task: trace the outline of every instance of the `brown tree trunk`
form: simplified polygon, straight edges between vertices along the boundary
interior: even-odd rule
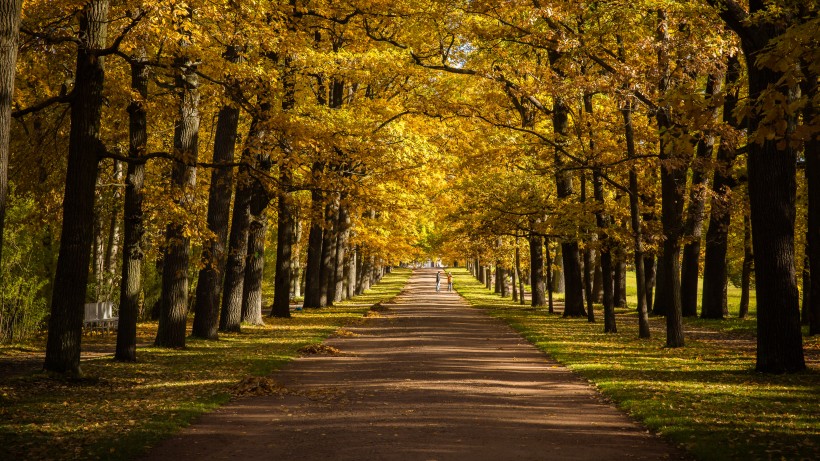
[[[176,85],[181,96],[178,119],[175,130],[174,139],[175,161],[172,168],[171,181],[171,191],[179,208],[191,209],[194,199],[194,190],[196,179],[196,163],[198,156],[198,137],[200,120],[199,109],[199,86],[195,63],[187,55],[177,59],[176,65],[178,70]],[[155,345],[161,347],[181,348],[185,346],[189,280],[188,273],[190,254],[190,239],[184,230],[185,225],[181,222],[172,222],[167,226],[162,283],[161,304],[159,322]]]
[[[586,303],[588,321],[594,323],[595,319],[593,305],[592,293],[593,275],[594,268],[593,267],[591,249],[586,247],[583,252],[583,274],[584,296]],[[582,172],[580,185],[581,191],[581,202],[585,203],[587,198],[586,183],[586,175]]]
[[[72,95],[67,171],[63,205],[63,222],[60,248],[54,281],[44,368],[48,371],[59,373],[80,374],[80,344],[93,231],[95,190],[99,158],[104,148],[100,138],[100,126],[104,81],[104,59],[95,55],[95,51],[106,47],[109,2],[105,0],[90,0],[78,14],[79,24],[75,84]]]
[[[739,318],[744,319],[748,314],[750,297],[751,279],[751,275],[754,269],[754,258],[752,244],[751,221],[747,211],[744,215],[744,258],[742,267],[741,282],[741,297],[739,307]]]
[[[8,185],[8,168],[10,137],[12,101],[15,85],[16,64],[19,45],[19,34],[22,0],[2,0],[0,4],[0,260],[2,260],[3,238],[3,232],[7,205]]]
[[[548,313],[553,314],[554,312],[554,307],[553,290],[555,274],[553,270],[553,261],[550,249],[550,243],[548,239],[544,239],[544,243],[546,258],[546,290],[548,309]],[[558,253],[560,248],[560,244],[555,252]]]
[[[136,344],[137,322],[139,315],[139,301],[142,288],[143,237],[144,233],[143,212],[145,164],[136,162],[129,162],[127,171],[125,195],[123,209],[123,260],[121,278],[118,328],[115,360],[136,362]],[[147,142],[147,115],[145,104],[148,94],[149,72],[144,62],[137,60],[131,64],[131,87],[140,98],[132,100],[128,107],[129,119],[129,157],[136,159],[145,153]]]
[[[265,241],[267,232],[267,216],[266,211],[269,200],[263,186],[257,182],[255,185],[250,209],[251,220],[249,226],[247,256],[244,275],[241,315],[241,321],[254,325],[260,325],[264,323],[262,317],[262,281],[265,261],[264,254]]]
[[[647,312],[653,312],[653,292],[656,282],[656,268],[657,262],[655,256],[651,254],[645,254],[644,257],[645,285]]]
[[[613,275],[612,260],[609,236],[607,230],[610,224],[610,219],[604,208],[605,204],[604,197],[602,180],[600,170],[596,169],[593,173],[593,191],[594,197],[599,205],[599,211],[596,211],[596,223],[599,230],[599,241],[601,245],[599,251],[601,262],[602,284],[602,298],[604,314],[604,333],[617,333],[616,319],[614,310],[613,285]]]
[[[322,307],[321,301],[322,289],[321,271],[322,267],[323,233],[324,210],[322,192],[318,189],[313,189],[311,193],[312,202],[311,209],[311,226],[309,232],[307,254],[307,261],[305,269],[305,291],[303,304],[305,308],[317,308]],[[312,166],[313,182],[317,182],[324,169],[324,164],[317,162]]]
[[[544,244],[543,238],[535,233],[531,233],[529,239],[530,252],[531,296],[531,307],[541,307],[546,305],[544,267],[544,258],[543,254]]]
[[[685,242],[681,264],[681,293],[682,313],[683,317],[697,316],[697,301],[699,277],[699,263],[701,248],[701,241],[705,207],[706,191],[708,184],[707,170],[712,157],[714,142],[714,135],[706,130],[701,136],[697,144],[695,161],[692,166],[693,172],[687,213],[683,231]],[[707,102],[711,107],[711,117],[716,120],[717,114],[717,106],[711,101],[722,89],[722,80],[713,75],[708,75],[705,91]]]
[[[728,314],[727,297],[728,271],[727,266],[728,235],[731,219],[731,190],[735,182],[731,174],[732,164],[735,158],[734,147],[727,139],[723,139],[718,147],[712,190],[710,221],[706,236],[705,246],[703,288],[701,317],[705,318],[722,319]],[[728,59],[726,71],[723,113],[725,121],[737,128],[733,115],[739,99],[737,84],[740,76],[739,61],[738,56],[733,56]]]
[[[226,332],[238,332],[241,328],[241,312],[243,292],[245,265],[246,264],[250,222],[250,204],[252,197],[252,186],[248,171],[243,168],[239,170],[234,201],[228,247],[228,252],[224,275],[219,324],[219,331]],[[251,159],[250,147],[245,147],[242,157],[246,159]],[[251,131],[257,129],[252,126]]]
[[[351,220],[347,206],[343,202],[339,205],[337,223],[338,230],[337,235],[335,258],[335,287],[333,301],[337,303],[346,299],[345,280],[346,253],[349,239]]]
[[[643,244],[643,239],[640,220],[641,216],[639,202],[640,193],[637,177],[637,168],[633,163],[629,171],[629,189],[630,223],[632,231],[637,299],[637,305],[639,329],[639,338],[650,338],[646,298]],[[626,146],[628,158],[634,159],[636,155],[634,139],[634,128],[632,120],[632,113],[633,109],[630,103],[626,103],[621,113],[624,120]],[[625,276],[625,269],[620,266],[624,263],[618,261],[615,272],[615,278],[619,279]],[[625,298],[625,281],[618,280],[617,284],[621,286],[619,294]],[[620,300],[616,297],[616,306]]]
[[[192,336],[212,340],[218,339],[219,311],[226,260],[226,247],[228,238],[231,198],[233,188],[233,168],[215,168],[211,173],[207,219],[208,228],[215,236],[204,242],[202,252],[202,268],[199,272],[195,301]],[[226,103],[218,113],[213,152],[213,163],[233,163],[236,143],[240,110],[236,107]]]
[[[324,307],[333,304],[335,288],[336,264],[337,221],[339,200],[337,195],[326,205],[325,216],[325,226],[323,234],[322,249],[321,258],[322,262],[321,269],[321,286],[320,307]]]
[[[276,268],[274,286],[274,298],[271,316],[282,318],[290,318],[290,299],[292,280],[297,280],[296,287],[293,291],[295,296],[298,289],[298,276],[294,277],[293,268],[294,257],[293,250],[296,239],[296,211],[292,195],[288,190],[292,182],[290,172],[284,165],[280,167],[280,176],[281,188],[278,199]]]
[[[771,373],[795,372],[805,369],[805,364],[799,320],[799,303],[794,261],[794,238],[796,175],[796,153],[783,138],[776,137],[759,142],[749,142],[747,155],[748,187],[750,199],[756,278],[757,322],[757,371]],[[765,19],[769,3],[756,1],[749,4],[749,11],[727,8],[721,2],[719,14],[741,39],[741,46],[747,59],[748,93],[751,109],[748,116],[748,133],[755,133],[768,115],[762,106],[766,104],[771,90],[780,86],[781,73],[765,68],[759,68],[753,58],[775,38],[784,33],[783,23],[805,21],[808,16]],[[764,17],[759,21],[745,21],[749,15]]]

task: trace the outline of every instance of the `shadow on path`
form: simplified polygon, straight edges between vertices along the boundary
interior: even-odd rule
[[[272,377],[287,389],[286,395],[242,398],[204,417],[175,437],[154,448],[145,459],[324,460],[634,460],[682,459],[681,453],[660,438],[651,435],[604,401],[590,386],[534,348],[503,323],[467,306],[455,292],[434,292],[435,269],[416,270],[404,290],[382,314],[348,330],[356,336],[337,337],[325,343],[341,350],[341,355],[302,357]]]

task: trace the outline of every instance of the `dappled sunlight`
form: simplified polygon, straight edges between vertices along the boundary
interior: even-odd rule
[[[653,429],[685,445],[697,455],[709,459],[741,459],[749,454],[774,453],[787,459],[806,459],[806,453],[820,454],[820,427],[816,409],[820,407],[820,374],[815,338],[806,339],[806,356],[810,371],[788,375],[755,374],[755,339],[749,328],[753,321],[733,319],[725,321],[685,319],[684,325],[687,344],[684,348],[665,348],[664,318],[651,318],[652,338],[648,340],[637,339],[637,314],[631,309],[617,309],[618,334],[604,334],[602,323],[589,323],[584,319],[565,319],[545,313],[543,309],[524,308],[492,294],[463,270],[457,273],[458,288],[473,304],[508,322],[536,345],[592,382],[621,407]]]

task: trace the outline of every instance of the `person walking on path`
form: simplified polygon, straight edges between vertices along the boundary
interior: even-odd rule
[[[453,287],[453,281],[452,283],[453,278],[452,273],[448,272],[447,271],[447,276],[448,292],[451,292]]]
[[[438,271],[436,275],[436,283],[435,288],[436,292],[439,292],[440,290],[441,276],[441,271]]]

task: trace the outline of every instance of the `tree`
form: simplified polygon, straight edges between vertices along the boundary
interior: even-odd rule
[[[22,4],[22,0],[2,0],[0,4],[0,260],[2,260],[3,232],[7,205],[8,189],[8,168],[12,104],[19,39],[20,17]]]
[[[63,220],[60,249],[54,282],[44,368],[48,371],[67,374],[80,374],[80,346],[84,304],[88,279],[93,230],[95,189],[99,160],[105,149],[100,138],[100,125],[105,75],[104,58],[99,53],[106,48],[109,2],[105,0],[89,0],[78,14],[79,27],[75,77],[75,85],[71,94],[71,126],[69,138],[67,178],[63,203]]]
[[[739,36],[746,61],[750,107],[747,117],[748,130],[750,134],[747,159],[751,213],[752,235],[757,283],[756,290],[758,308],[756,369],[761,372],[778,373],[799,371],[805,369],[799,318],[799,304],[794,263],[794,244],[796,152],[783,138],[789,122],[781,117],[770,118],[774,96],[788,94],[788,88],[782,89],[783,72],[755,62],[756,57],[777,37],[783,34],[786,26],[797,24],[805,17],[792,5],[780,11],[771,10],[772,4],[756,1],[750,2],[748,11],[733,0],[709,0],[728,27]]]

